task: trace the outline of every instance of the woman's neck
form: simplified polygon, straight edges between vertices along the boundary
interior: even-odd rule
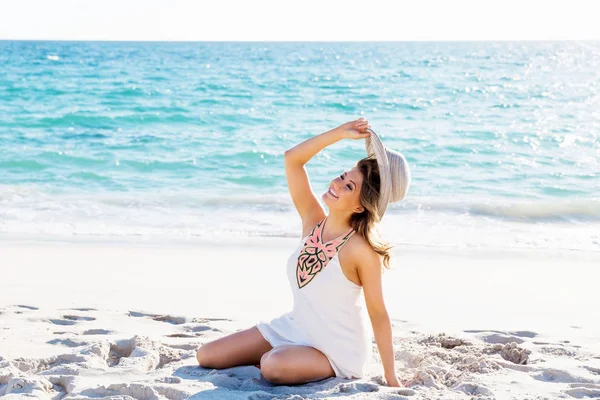
[[[325,225],[326,233],[326,240],[323,241],[332,240],[330,239],[336,238],[347,232],[351,227],[349,223],[349,218],[344,215],[344,216],[330,212],[326,219]]]

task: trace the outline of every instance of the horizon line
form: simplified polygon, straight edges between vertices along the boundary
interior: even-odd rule
[[[600,42],[600,39],[516,39],[381,39],[357,40],[353,39],[343,40],[264,40],[212,39],[208,40],[196,39],[179,39],[175,40],[161,39],[52,39],[6,39],[0,38],[0,42],[82,42],[135,43],[219,43],[227,42],[228,43],[442,43],[475,42],[487,43],[498,42]]]

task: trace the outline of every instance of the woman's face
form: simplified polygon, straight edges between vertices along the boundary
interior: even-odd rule
[[[323,200],[330,210],[345,211],[352,213],[361,212],[363,208],[360,203],[360,192],[363,181],[362,173],[355,166],[350,170],[344,172],[330,183],[329,190],[322,195]]]

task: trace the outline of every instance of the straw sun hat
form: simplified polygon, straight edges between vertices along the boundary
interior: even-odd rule
[[[410,170],[407,162],[404,156],[400,153],[385,147],[377,134],[369,127],[367,130],[370,134],[365,141],[366,150],[369,158],[376,158],[379,170],[380,178],[380,195],[378,205],[378,212],[379,220],[381,220],[387,208],[388,204],[400,201],[406,196],[411,180]]]

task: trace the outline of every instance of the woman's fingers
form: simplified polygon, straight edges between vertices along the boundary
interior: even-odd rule
[[[356,122],[354,125],[355,128],[361,130],[365,129],[370,126],[369,125],[368,121],[365,120],[365,121]]]
[[[357,128],[357,129],[361,130],[365,130],[371,127],[370,126],[370,125],[367,121],[366,123],[358,125]]]
[[[350,129],[355,131],[353,139],[361,139],[366,138],[371,134],[368,130],[370,127],[369,121],[364,117],[360,118],[345,125]]]

